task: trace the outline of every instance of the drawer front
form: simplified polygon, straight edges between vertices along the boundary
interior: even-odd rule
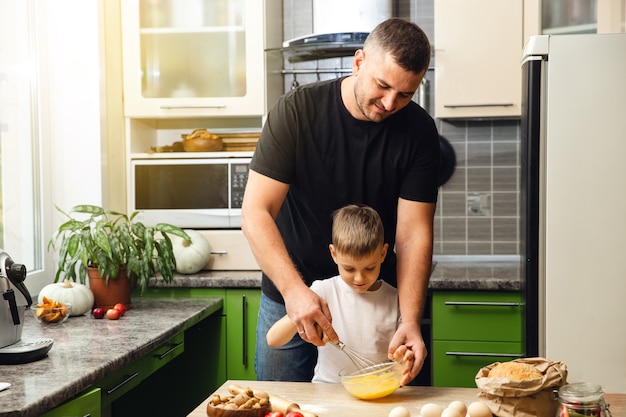
[[[100,389],[94,389],[86,393],[57,407],[50,411],[43,414],[39,417],[101,417],[100,393]]]
[[[185,348],[184,337],[184,333],[182,332],[167,340],[168,341],[152,351],[142,359],[142,369],[149,375],[155,372],[169,362],[183,353]]]
[[[474,342],[440,341],[434,340],[432,354],[433,372],[433,386],[464,387],[476,388],[475,377],[481,368],[495,362],[503,362],[512,360],[523,356],[522,351],[523,347],[521,342]]]
[[[209,243],[211,254],[208,263],[202,268],[206,270],[259,270],[260,268],[256,262],[246,238],[241,230],[199,230],[207,239]]]
[[[101,381],[100,385],[102,392],[102,401],[103,407],[108,405],[137,386],[142,381],[170,361],[184,352],[184,333],[182,331],[168,340],[139,359],[129,364],[124,368],[105,378]]]
[[[523,309],[521,293],[472,292],[440,292],[433,293],[432,307],[433,335],[433,340],[488,341],[497,341],[522,342],[522,317]]]

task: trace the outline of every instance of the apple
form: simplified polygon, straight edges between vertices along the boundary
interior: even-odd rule
[[[284,417],[283,413],[279,411],[272,411],[268,413],[263,417]]]
[[[119,319],[121,315],[120,311],[114,308],[113,308],[106,310],[106,317],[111,320],[117,320]]]
[[[95,319],[101,319],[105,316],[106,312],[104,308],[98,307],[97,307],[92,310],[92,314]]]
[[[125,314],[126,310],[126,306],[122,303],[118,303],[114,305],[113,308],[114,309],[118,310],[120,312],[120,316],[122,316]]]
[[[302,413],[296,411],[292,411],[288,413],[287,413],[285,417],[304,417]]]

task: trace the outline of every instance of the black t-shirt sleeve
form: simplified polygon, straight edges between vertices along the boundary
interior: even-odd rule
[[[422,137],[419,141],[419,150],[416,157],[412,161],[409,167],[405,178],[400,187],[399,197],[407,200],[414,201],[433,203],[437,202],[439,181],[440,155],[439,135],[433,120],[425,118],[418,134]]]
[[[261,135],[256,148],[254,155],[250,164],[251,169],[261,174],[281,182],[289,184],[292,180],[294,175],[296,159],[296,140],[297,134],[295,130],[295,125],[297,117],[293,108],[285,97],[281,97],[274,107],[270,110],[266,121],[263,126]]]

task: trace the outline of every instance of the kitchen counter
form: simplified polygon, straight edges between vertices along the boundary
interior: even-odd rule
[[[11,389],[0,392],[0,416],[36,416],[61,404],[100,380],[144,355],[176,334],[187,329],[222,308],[223,300],[218,298],[193,299],[133,297],[132,308],[121,318],[115,321],[106,319],[96,320],[87,315],[72,317],[59,325],[43,325],[37,322],[32,311],[27,311],[22,338],[52,338],[54,343],[46,358],[31,363],[16,365],[0,365],[0,381],[12,383]]]
[[[442,406],[447,406],[451,401],[458,400],[462,401],[467,405],[477,400],[478,389],[469,388],[414,387],[410,386],[404,387],[389,396],[377,400],[365,401],[354,398],[341,386],[330,384],[294,382],[226,381],[215,393],[228,394],[228,385],[235,384],[245,388],[249,387],[262,390],[274,395],[279,396],[299,404],[301,409],[313,412],[320,417],[353,416],[386,417],[391,409],[397,406],[402,406],[408,409],[412,416],[418,416],[420,408],[427,403],[436,403]],[[626,415],[626,394],[605,394],[605,399],[610,405],[610,410],[614,416]],[[186,417],[206,417],[206,407],[209,397]]]
[[[481,291],[521,291],[520,260],[518,256],[434,256],[434,262],[435,266],[429,282],[429,290],[458,290]],[[201,271],[196,274],[186,275],[176,274],[172,283],[167,283],[153,278],[150,282],[150,287],[159,288],[261,288],[261,271]]]
[[[431,290],[491,291],[521,291],[522,287],[521,266],[520,256],[435,256],[434,261],[436,265],[430,279],[429,286]]]
[[[149,285],[150,288],[261,288],[261,270],[203,270],[195,274],[190,274],[186,275],[175,273],[172,283],[165,283],[162,279],[150,278]]]

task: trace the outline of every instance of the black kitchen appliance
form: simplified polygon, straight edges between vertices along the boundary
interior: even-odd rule
[[[26,267],[22,264],[15,263],[5,251],[0,248],[0,364],[10,364],[25,363],[40,359],[46,356],[53,343],[53,339],[47,338],[22,338],[25,311],[32,305],[32,298],[24,283],[26,276]]]

